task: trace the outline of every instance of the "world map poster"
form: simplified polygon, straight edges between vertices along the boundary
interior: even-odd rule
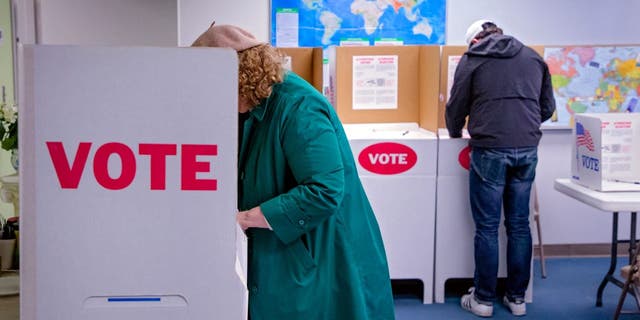
[[[573,126],[573,115],[580,113],[611,113],[640,112],[640,46],[569,46],[565,47],[546,47],[544,51],[544,58],[550,70],[556,103],[557,111],[553,118],[543,124],[544,127],[554,127],[567,128]]]
[[[331,0],[271,0],[271,44],[278,47],[327,47],[333,45],[370,45],[385,44],[400,45],[445,44],[446,0]]]

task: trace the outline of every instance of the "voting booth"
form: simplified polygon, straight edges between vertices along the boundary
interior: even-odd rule
[[[575,114],[575,122],[573,130],[574,142],[572,146],[572,181],[592,189],[600,191],[640,191],[640,114],[634,113],[604,113],[600,114]]]
[[[469,176],[470,156],[469,135],[466,129],[463,129],[463,138],[450,138],[446,128],[445,116],[446,106],[452,86],[456,69],[461,58],[468,49],[468,46],[442,46],[439,88],[438,128],[438,152],[436,224],[434,286],[434,303],[445,303],[445,289],[447,280],[454,279],[473,279],[475,266],[474,255],[474,247],[475,225],[473,221],[469,200]],[[498,278],[505,278],[507,274],[506,259],[507,238],[504,223],[504,215],[502,215],[499,232],[499,248],[500,252]],[[532,278],[531,276],[525,296],[526,302],[532,302]],[[534,50],[541,52],[542,48],[534,46]]]
[[[385,246],[391,279],[420,279],[423,284],[423,303],[432,303],[432,289],[436,180],[436,165],[437,139],[436,135],[413,124],[346,124],[345,128],[357,165],[359,175],[380,227]]]
[[[474,243],[475,227],[472,216],[469,201],[469,176],[470,156],[469,137],[465,129],[464,138],[450,138],[446,129],[440,129],[438,133],[439,141],[438,147],[437,198],[437,212],[435,232],[436,236],[435,243],[434,299],[435,303],[444,303],[446,281],[452,279],[473,278],[475,265],[474,256]],[[507,239],[504,224],[504,216],[502,216],[499,233],[499,248],[500,252],[498,277],[506,279],[506,255]],[[528,302],[532,301],[532,276],[524,298]]]
[[[331,92],[335,94],[335,108],[344,125],[358,168],[359,175],[380,227],[387,255],[391,280],[421,280],[423,287],[423,303],[432,303],[433,261],[435,210],[435,186],[437,139],[435,132],[437,125],[439,46],[376,46],[370,47],[336,47],[329,51]]]
[[[22,51],[24,64],[20,115],[21,241],[21,319],[246,319],[246,290],[243,285],[242,256],[236,254],[237,54],[229,49],[193,48],[149,48],[46,46],[25,46]]]

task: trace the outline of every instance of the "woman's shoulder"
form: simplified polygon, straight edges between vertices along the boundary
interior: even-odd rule
[[[289,105],[294,104],[298,104],[308,102],[313,102],[316,104],[328,105],[329,103],[321,93],[314,87],[295,73],[289,71],[286,74],[282,82],[274,87],[274,94],[277,95],[277,99],[280,103],[284,103]]]
[[[277,85],[289,94],[293,94],[297,93],[308,94],[309,91],[318,91],[314,87],[301,77],[295,73],[291,71],[287,71],[284,76],[283,80],[284,81]]]

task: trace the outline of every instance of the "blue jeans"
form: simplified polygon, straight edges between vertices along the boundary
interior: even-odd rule
[[[507,272],[506,295],[511,301],[523,301],[530,276],[530,266],[532,255],[532,242],[529,224],[529,206],[531,187],[535,177],[535,170],[537,163],[537,147],[515,148],[484,148],[472,147],[469,186],[471,209],[476,228],[474,242],[475,273],[474,280],[476,299],[489,304],[495,300],[499,258],[498,233],[501,215],[501,210],[504,205],[505,225],[508,239],[507,250]]]

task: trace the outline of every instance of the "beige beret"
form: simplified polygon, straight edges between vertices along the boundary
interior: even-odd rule
[[[230,25],[214,25],[215,21],[210,27],[193,42],[192,46],[197,47],[224,47],[231,48],[239,52],[259,45],[267,44],[257,39],[250,33],[238,27]]]

